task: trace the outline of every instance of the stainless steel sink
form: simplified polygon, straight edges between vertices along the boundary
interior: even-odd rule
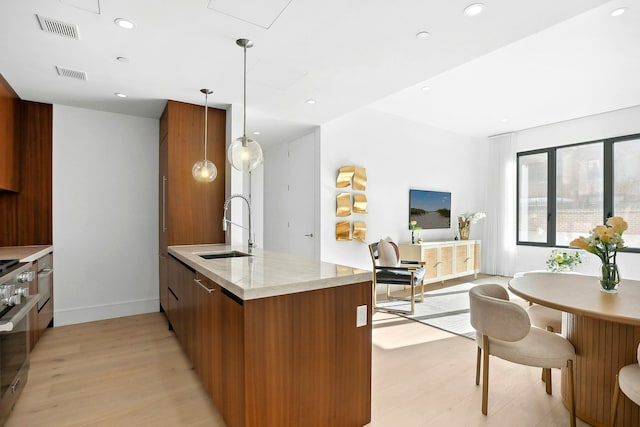
[[[238,251],[232,250],[234,251],[218,252],[203,254],[197,254],[201,257],[205,259],[211,259],[230,258],[243,257],[252,256],[249,254]]]

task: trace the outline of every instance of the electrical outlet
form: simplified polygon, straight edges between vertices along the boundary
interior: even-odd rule
[[[360,327],[368,325],[367,324],[367,305],[357,306],[356,327]]]

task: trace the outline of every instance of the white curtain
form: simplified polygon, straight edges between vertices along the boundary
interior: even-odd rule
[[[483,243],[485,257],[485,261],[483,270],[487,273],[507,276],[511,276],[515,273],[516,265],[516,190],[517,181],[516,150],[516,133],[510,133],[489,138],[489,166],[487,222],[486,238]]]

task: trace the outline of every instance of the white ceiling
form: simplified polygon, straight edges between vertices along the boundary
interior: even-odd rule
[[[640,0],[483,0],[485,12],[472,18],[461,12],[473,0],[405,0],[394,2],[375,0],[7,0],[0,1],[0,72],[22,99],[158,118],[167,98],[203,105],[202,87],[211,88],[210,106],[242,105],[243,52],[234,40],[248,37],[256,45],[247,51],[247,132],[260,131],[259,141],[265,145],[285,141],[358,108],[367,106],[462,134],[484,136],[640,105]],[[80,41],[41,31],[36,14],[78,26]],[[57,75],[55,65],[86,72],[86,82]],[[136,23],[134,30],[123,30],[113,23],[120,16]],[[614,19],[609,12],[620,6],[628,7],[627,13]],[[427,30],[431,36],[420,40],[414,34]],[[115,98],[115,91],[128,94],[126,99]],[[116,60],[120,55],[129,59],[128,64]],[[311,97],[317,101],[313,106],[304,102]]]

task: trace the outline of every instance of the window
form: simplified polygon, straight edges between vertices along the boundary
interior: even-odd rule
[[[595,225],[602,223],[604,217],[603,206],[603,180],[604,176],[603,159],[603,144],[599,142],[590,144],[558,148],[556,152],[556,207],[555,230],[555,245],[568,246],[573,239],[593,229]]]
[[[547,243],[547,216],[548,208],[547,204],[548,194],[548,153],[545,152],[523,155],[518,158],[518,171],[519,175],[518,186],[518,235],[520,241],[543,243]]]
[[[613,162],[615,166],[613,173],[613,211],[619,216],[623,216],[630,226],[624,235],[626,245],[630,247],[640,248],[640,167],[640,139],[636,138],[618,142],[613,145]]]
[[[640,249],[640,167],[640,134],[592,142],[518,153],[517,243],[521,245],[556,246],[568,246],[571,240],[581,235],[586,236],[596,225],[601,224],[610,216],[622,216],[630,225],[624,236],[626,245],[631,248]]]

